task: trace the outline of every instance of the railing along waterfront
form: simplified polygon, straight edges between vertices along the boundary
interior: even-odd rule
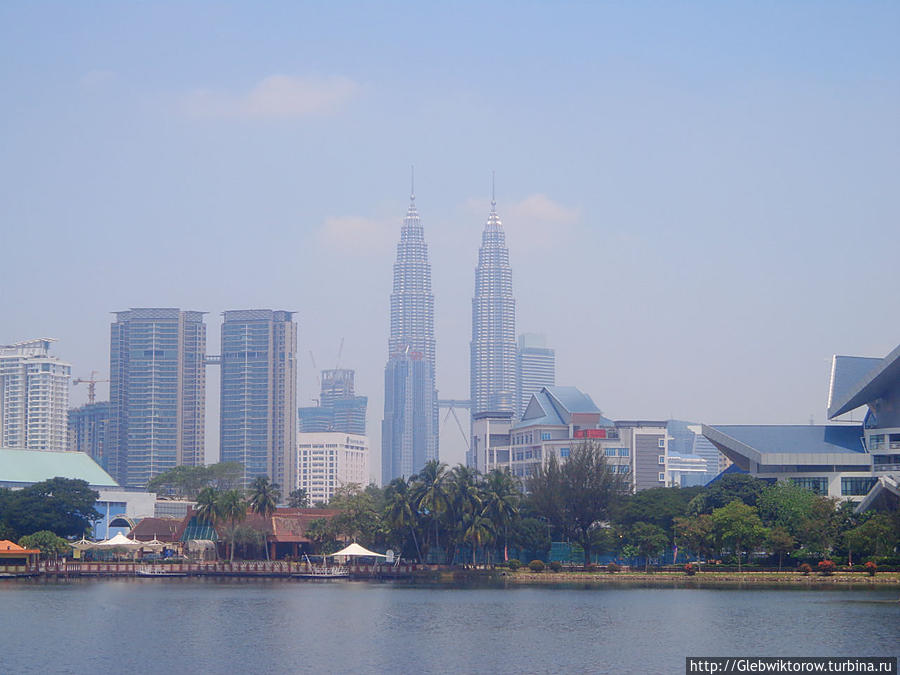
[[[95,562],[62,560],[54,561],[42,561],[33,566],[22,566],[21,573],[68,577],[87,576],[231,576],[254,577],[286,577],[309,572],[310,568],[305,562],[283,561],[220,561],[169,563],[135,562]],[[390,578],[410,575],[423,568],[414,563],[393,566],[381,565],[349,565],[350,576],[358,578]]]

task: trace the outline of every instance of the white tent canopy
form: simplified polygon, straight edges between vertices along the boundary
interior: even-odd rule
[[[345,556],[350,557],[372,557],[385,558],[385,555],[370,551],[354,542],[340,551],[332,554],[329,557]]]
[[[115,536],[107,540],[102,541],[95,544],[96,547],[120,547],[133,548],[142,546],[142,542],[129,539],[121,533],[117,533]]]
[[[69,545],[74,548],[80,551],[88,550],[96,546],[96,542],[89,541],[83,536],[81,540],[74,542],[70,542]]]

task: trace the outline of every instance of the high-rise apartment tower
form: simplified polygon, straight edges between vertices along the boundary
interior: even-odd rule
[[[297,371],[298,330],[291,311],[259,310],[224,311],[221,341],[220,461],[240,462],[245,467],[242,483],[245,488],[256,476],[267,476],[287,494],[296,483]]]
[[[55,340],[44,338],[0,347],[0,446],[10,448],[62,451],[67,449],[68,390],[71,372],[70,365],[49,354],[50,343]]]
[[[111,326],[110,367],[110,418],[107,430],[107,468],[120,485],[144,488],[153,477],[178,465],[202,466],[205,459],[205,378],[206,328],[201,311],[182,311],[175,308],[134,308],[116,313],[116,320]]]
[[[427,248],[413,190],[408,211],[403,223],[394,266],[393,288],[390,299],[389,359],[385,369],[384,421],[382,427],[382,480],[384,484],[401,475],[408,476],[420,470],[426,461],[438,458],[438,413],[435,378],[434,302]]]
[[[80,407],[69,410],[68,417],[68,450],[84,452],[104,468],[108,467],[107,444],[106,440],[110,406],[108,401],[84,404]]]

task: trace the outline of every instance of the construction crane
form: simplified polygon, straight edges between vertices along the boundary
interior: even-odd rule
[[[88,383],[88,398],[89,404],[94,404],[96,397],[96,383],[109,383],[110,379],[96,379],[97,371],[91,371],[91,375],[89,379],[81,378],[77,378],[72,381],[73,385],[84,383]]]

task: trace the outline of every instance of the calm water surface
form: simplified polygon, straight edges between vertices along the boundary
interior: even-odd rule
[[[760,590],[608,588],[577,589],[536,587],[494,588],[413,587],[361,582],[325,582],[159,579],[62,582],[0,581],[0,662],[3,672],[99,673],[341,672],[406,673],[483,672],[508,673],[596,672],[601,673],[683,673],[685,655],[818,656],[896,656],[900,650],[900,605],[897,590]]]

